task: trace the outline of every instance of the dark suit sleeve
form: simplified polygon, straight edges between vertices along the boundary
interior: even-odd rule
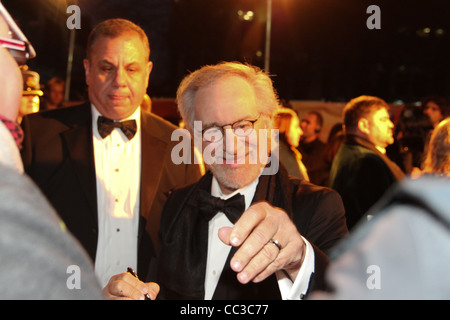
[[[307,294],[316,290],[327,291],[328,289],[325,279],[325,273],[327,268],[329,264],[329,260],[327,256],[316,246],[313,243],[312,245],[314,252],[314,272],[311,276]]]
[[[348,230],[346,224],[345,211],[341,196],[334,190],[330,188],[321,187],[305,182],[301,182],[296,191],[293,208],[293,220],[296,225],[299,232],[311,243],[324,252],[328,252],[337,242],[348,234]]]
[[[312,216],[308,233],[305,237],[313,243],[324,252],[328,252],[336,243],[348,234],[348,230],[346,224],[345,211],[341,197],[337,192],[329,189],[325,189],[316,204],[314,213]]]
[[[312,217],[308,235],[307,240],[311,242],[314,250],[315,260],[315,270],[309,285],[308,292],[316,290],[327,290],[325,279],[325,271],[329,262],[327,254],[338,242],[348,234],[348,230],[346,225],[345,212],[342,200],[338,193],[332,190],[325,189],[323,194],[317,203],[316,210]]]
[[[335,191],[329,188],[320,187],[302,181],[296,192],[296,196],[294,204],[294,213],[293,220],[302,236],[312,245],[315,257],[314,264],[314,273],[311,277],[308,289],[308,293],[314,290],[326,290],[324,276],[328,263],[327,253],[343,238],[348,234],[345,217],[345,212],[342,200],[339,194]]]

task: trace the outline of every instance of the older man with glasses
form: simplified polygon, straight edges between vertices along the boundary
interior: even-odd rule
[[[167,201],[161,219],[157,273],[156,281],[161,287],[159,298],[164,299],[301,299],[312,289],[320,286],[322,273],[327,261],[325,252],[347,233],[342,201],[335,191],[290,177],[280,163],[278,170],[263,170],[268,166],[267,158],[276,161],[269,153],[261,162],[252,160],[252,153],[258,153],[272,135],[267,132],[271,129],[273,111],[279,106],[270,77],[256,67],[236,63],[223,63],[213,66],[207,66],[189,75],[182,81],[177,94],[179,110],[187,127],[193,136],[201,135],[203,139],[201,150],[211,156],[210,162],[205,160],[205,165],[209,170],[197,183],[173,192]]]
[[[177,96],[180,112],[188,127],[195,136],[193,121],[201,121],[204,141],[203,152],[215,144],[212,154],[215,161],[206,164],[209,171],[199,182],[189,187],[174,192],[167,202],[162,217],[160,233],[161,252],[158,268],[158,282],[161,287],[161,298],[242,299],[300,299],[308,292],[312,274],[316,272],[316,284],[320,283],[320,271],[324,266],[326,259],[324,254],[335,242],[346,234],[343,206],[336,192],[289,177],[282,164],[273,165],[277,159],[270,153],[274,148],[272,137],[272,115],[278,104],[271,80],[263,71],[253,66],[236,63],[223,63],[213,66],[206,66],[187,76],[180,85]],[[228,201],[241,202],[234,217],[228,211]],[[219,139],[211,139],[208,133],[218,134]],[[181,263],[186,269],[181,271],[178,267]],[[269,166],[279,170],[265,170]],[[266,158],[261,149],[268,153]]]

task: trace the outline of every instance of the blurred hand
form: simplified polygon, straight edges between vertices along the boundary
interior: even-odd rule
[[[423,173],[421,169],[417,167],[413,167],[410,175],[412,179],[416,179],[420,177]]]
[[[219,237],[225,244],[240,247],[232,258],[230,263],[233,270],[238,273],[237,277],[240,282],[244,284],[250,281],[259,282],[265,279],[276,271],[283,270],[287,272],[291,280],[295,280],[304,258],[305,252],[305,244],[295,225],[286,212],[278,208],[272,206],[266,202],[262,202],[253,205],[247,210],[243,214],[233,227],[225,227],[219,230]],[[281,245],[281,250],[274,244],[268,241],[272,239],[277,240]]]
[[[104,295],[106,299],[111,300],[145,300],[145,295],[148,294],[151,300],[155,300],[159,292],[160,288],[158,284],[152,282],[148,283],[144,283],[138,279],[127,272],[115,275],[111,278],[109,282],[103,290]]]

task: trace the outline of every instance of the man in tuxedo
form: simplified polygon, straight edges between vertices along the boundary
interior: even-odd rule
[[[330,173],[330,186],[341,194],[344,204],[346,213],[348,229],[352,229],[366,213],[371,206],[396,182],[404,178],[404,174],[400,168],[386,156],[386,147],[394,142],[393,133],[394,126],[388,113],[389,107],[385,101],[377,97],[361,96],[351,100],[343,109],[344,119],[345,139],[343,144],[338,151],[333,161]]]
[[[279,104],[270,79],[264,72],[252,66],[235,63],[224,63],[214,66],[207,66],[187,76],[180,85],[177,96],[180,112],[193,135],[201,134],[203,138],[202,150],[209,173],[195,184],[173,192],[167,202],[163,213],[160,234],[160,251],[157,281],[161,288],[160,298],[165,299],[298,299],[307,294],[310,285],[320,287],[322,271],[325,267],[327,259],[324,253],[346,234],[343,205],[338,194],[330,189],[316,186],[304,181],[289,177],[283,166],[279,163],[279,170],[270,170],[263,157],[258,161],[251,161],[252,154],[259,153],[265,141],[264,134],[272,128],[272,115]],[[221,205],[213,207],[204,199],[212,196],[224,199],[240,198],[243,202],[236,218],[229,216],[226,208]],[[201,121],[200,132],[196,132],[195,121]],[[207,157],[212,147],[211,160]],[[213,203],[220,201],[214,198]]]
[[[180,85],[177,95],[180,113],[193,136],[201,135],[204,161],[209,170],[197,183],[172,192],[164,208],[161,220],[157,274],[156,281],[161,286],[160,299],[299,299],[305,295],[310,287],[321,287],[322,275],[327,262],[325,252],[347,233],[342,202],[339,196],[335,191],[289,177],[281,164],[278,171],[260,154],[261,161],[250,160],[271,135],[267,133],[272,124],[272,114],[279,104],[270,78],[257,68],[237,63],[223,63],[215,66],[207,66],[187,76]],[[121,286],[109,290],[110,295]]]
[[[144,278],[148,271],[151,259],[155,255],[161,210],[171,189],[199,180],[200,172],[197,165],[174,164],[170,157],[172,148],[175,143],[171,141],[171,134],[177,127],[154,115],[139,108],[147,89],[152,63],[149,59],[150,51],[148,39],[143,30],[132,22],[122,19],[109,19],[97,25],[88,38],[87,57],[84,61],[86,81],[88,88],[89,102],[79,106],[54,110],[31,115],[24,118],[22,125],[25,134],[22,154],[25,170],[37,183],[71,231],[80,241],[95,263],[95,269],[104,287],[112,275],[126,271],[128,266],[136,270],[139,277]]]

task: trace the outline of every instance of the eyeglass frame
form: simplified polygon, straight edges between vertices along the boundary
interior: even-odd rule
[[[230,126],[233,133],[235,135],[239,137],[246,137],[250,135],[253,132],[255,123],[261,118],[262,113],[261,112],[255,120],[250,120],[246,119],[238,120],[232,123],[219,126],[215,125],[202,129],[201,132],[203,140],[209,142],[214,143],[222,141],[225,133],[225,127]],[[236,133],[237,128],[235,128],[236,125],[243,122],[245,122],[250,124],[251,126],[251,130],[248,130],[248,133],[241,135]],[[211,140],[205,139],[205,134],[209,129],[214,129],[221,133],[221,135],[220,139],[215,140]]]
[[[16,61],[18,65],[22,65],[26,64],[28,60],[34,58],[36,55],[34,48],[12,18],[6,9],[0,1],[0,14],[4,19],[9,29],[9,33],[12,38],[0,37],[0,45],[8,50],[8,51]]]
[[[29,48],[28,50],[29,45],[27,42],[20,40],[10,38],[0,37],[0,45],[6,49],[8,50],[8,51],[15,60],[19,66],[24,65],[25,65],[30,58],[31,58]]]

